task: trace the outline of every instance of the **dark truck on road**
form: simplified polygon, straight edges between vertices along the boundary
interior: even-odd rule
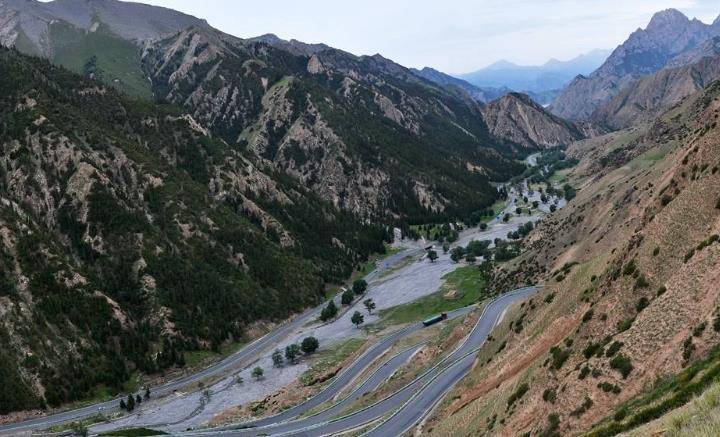
[[[425,327],[426,325],[426,327],[447,319],[447,313],[443,313],[441,314],[440,314],[425,320],[422,322]]]

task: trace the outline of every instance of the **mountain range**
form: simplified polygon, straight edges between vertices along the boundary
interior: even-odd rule
[[[472,284],[491,295],[531,284],[543,284],[537,295],[504,311],[462,381],[418,425],[430,435],[614,435],[635,429],[636,435],[654,435],[717,422],[717,395],[702,406],[698,395],[720,393],[720,288],[720,126],[720,19],[708,25],[673,10],[661,11],[608,56],[600,50],[568,62],[551,61],[540,67],[521,67],[503,61],[462,79],[431,69],[408,69],[380,55],[358,56],[329,46],[282,39],[272,34],[243,39],[221,32],[203,20],[169,9],[112,0],[0,0],[0,165],[0,414],[43,409],[125,392],[137,375],[156,375],[185,366],[190,352],[221,351],[252,339],[325,298],[355,276],[374,255],[386,253],[395,226],[406,233],[475,223],[506,195],[497,185],[528,177],[532,191],[504,207],[519,216],[560,191],[568,201],[513,239],[517,257],[472,267],[466,256],[465,272],[482,272],[482,282]],[[427,333],[429,341],[400,368],[410,378],[467,335],[473,315]],[[529,154],[549,150],[532,169],[521,163]],[[461,289],[428,297],[440,306]],[[542,100],[562,87],[563,91],[548,110]]]
[[[0,51],[0,108],[2,157],[0,161],[2,326],[0,337],[0,412],[60,405],[89,396],[98,385],[117,393],[133,372],[154,373],[183,363],[185,351],[218,349],[229,342],[243,341],[265,321],[282,320],[322,299],[326,287],[341,283],[373,253],[384,252],[392,225],[408,230],[410,225],[467,219],[486,210],[502,195],[490,182],[506,180],[526,170],[517,159],[543,148],[565,144],[572,127],[520,97],[511,110],[524,115],[523,105],[531,105],[533,116],[553,126],[527,136],[488,125],[485,119],[508,120],[515,116],[490,115],[506,106],[486,106],[475,98],[432,82],[381,56],[357,56],[323,45],[281,40],[272,34],[245,40],[218,31],[202,20],[167,9],[111,0],[57,0],[45,3],[29,0],[1,0],[0,5],[0,42],[13,48]],[[528,124],[501,124],[523,128]]]
[[[589,74],[601,65],[609,55],[609,51],[597,49],[567,61],[552,59],[539,66],[522,66],[503,60],[476,71],[459,75],[458,77],[476,86],[483,87],[508,88],[516,91],[538,93],[542,93],[559,90],[565,87],[572,79],[581,74]]]

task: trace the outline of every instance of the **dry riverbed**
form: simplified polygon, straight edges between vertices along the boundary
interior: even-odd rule
[[[154,400],[132,414],[93,426],[90,432],[99,433],[121,428],[148,427],[173,432],[195,429],[209,425],[217,416],[268,398],[290,387],[301,386],[298,380],[302,374],[310,369],[315,359],[302,360],[299,364],[276,368],[272,364],[270,348],[260,360],[244,369],[233,373],[194,392],[176,394],[163,399]],[[404,252],[391,256],[393,264],[386,261],[379,261],[380,272],[373,272],[367,276],[370,283],[366,295],[354,302],[354,307],[345,312],[335,322],[324,324],[318,321],[300,327],[276,347],[283,349],[288,344],[299,341],[308,336],[314,336],[319,339],[321,349],[334,347],[353,338],[367,339],[368,335],[363,329],[356,328],[349,319],[355,310],[363,313],[366,325],[378,321],[378,315],[382,310],[411,302],[438,292],[445,281],[443,277],[463,265],[451,261],[449,255],[439,251],[439,258],[433,263],[423,257],[423,252],[418,250],[422,242],[405,241],[395,245],[405,248]],[[540,211],[536,210],[531,214],[513,215],[509,221],[493,220],[485,231],[475,228],[462,231],[459,239],[454,245],[465,245],[472,240],[492,240],[506,237],[509,232],[517,230],[524,223],[540,219],[550,206],[541,204]],[[520,195],[513,194],[503,214],[515,210],[517,201],[522,203],[522,194],[527,195],[530,201],[539,200],[541,194],[524,192]],[[364,308],[361,301],[370,297],[376,304],[376,311],[370,316]],[[263,367],[265,373],[263,378],[256,380],[251,376],[252,369],[257,366]],[[558,207],[562,206],[564,201],[559,201]],[[238,384],[238,377],[244,381]]]

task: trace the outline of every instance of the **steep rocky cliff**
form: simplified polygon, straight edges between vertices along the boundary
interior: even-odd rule
[[[321,49],[309,56],[299,56],[275,47],[282,44],[239,40],[216,31],[193,27],[164,40],[146,45],[143,55],[143,67],[151,77],[156,95],[181,105],[201,123],[221,135],[230,143],[276,169],[296,177],[308,187],[339,207],[363,216],[421,216],[431,214],[466,214],[488,202],[495,194],[486,181],[505,178],[520,169],[511,159],[513,151],[488,135],[479,103],[456,97],[381,56],[359,57],[334,49]]]
[[[478,101],[419,78],[409,70],[378,55],[359,57],[319,44],[285,41],[271,34],[244,40],[219,32],[201,20],[167,9],[117,1],[56,0],[47,4],[33,0],[5,0],[0,3],[0,33],[4,45],[14,45],[23,52],[42,55],[87,77],[95,78],[131,94],[180,104],[199,124],[226,140],[248,159],[262,167],[268,165],[278,174],[289,175],[339,208],[363,216],[419,221],[435,216],[467,215],[491,203],[497,194],[488,181],[505,179],[523,170],[515,161],[516,150],[489,136]]]

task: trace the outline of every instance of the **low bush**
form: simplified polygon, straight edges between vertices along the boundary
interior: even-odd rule
[[[529,389],[529,385],[527,383],[523,383],[518,386],[518,387],[510,396],[507,401],[507,407],[511,407],[514,403],[525,395]]]
[[[634,368],[631,362],[630,358],[622,354],[619,354],[613,358],[610,362],[610,367],[618,371],[623,377],[623,380],[627,378]]]

